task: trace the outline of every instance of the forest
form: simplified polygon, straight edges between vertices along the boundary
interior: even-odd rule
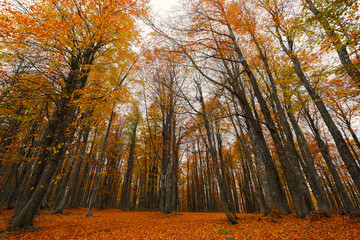
[[[0,237],[13,237],[17,239],[56,239],[45,232],[53,229],[59,239],[335,239],[337,234],[343,234],[343,239],[356,239],[360,233],[360,9],[358,0],[183,0],[165,15],[157,15],[148,0],[0,0]],[[106,222],[119,226],[117,238],[113,230],[106,227]],[[266,227],[278,236],[264,233]],[[80,230],[88,233],[80,236]]]

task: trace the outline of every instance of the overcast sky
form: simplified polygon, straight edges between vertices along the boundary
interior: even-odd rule
[[[155,13],[164,14],[172,7],[177,3],[180,1],[178,0],[150,0],[150,5]]]

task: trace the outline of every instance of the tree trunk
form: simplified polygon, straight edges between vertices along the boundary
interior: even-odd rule
[[[76,192],[76,188],[78,181],[79,176],[80,174],[81,166],[83,162],[79,159],[77,159],[78,157],[84,159],[84,155],[86,150],[86,147],[90,130],[90,126],[86,126],[85,129],[81,129],[79,133],[78,142],[74,155],[75,160],[75,165],[72,172],[71,177],[67,184],[66,191],[60,203],[56,208],[55,212],[57,213],[61,213],[68,203],[70,197],[75,198]],[[81,137],[82,139],[82,144],[84,144],[80,147]],[[80,151],[79,155],[78,153],[78,149],[80,149]]]
[[[267,201],[270,207],[273,200],[276,205],[280,210],[282,214],[286,215],[292,212],[287,203],[286,196],[277,170],[274,162],[270,153],[267,145],[259,122],[254,117],[250,106],[248,102],[245,97],[245,93],[236,82],[232,82],[233,87],[237,98],[243,110],[246,117],[245,122],[249,130],[249,134],[253,147],[254,153],[257,158],[260,168],[262,163],[264,164],[267,177],[269,184],[271,196],[271,201]],[[263,178],[263,183],[265,183],[266,177]]]
[[[226,215],[231,224],[235,224],[239,223],[237,221],[231,212],[228,205],[225,193],[227,190],[226,191],[226,186],[220,174],[219,165],[217,155],[212,137],[213,136],[210,128],[210,124],[206,111],[205,104],[203,98],[201,89],[199,84],[198,83],[198,88],[200,95],[200,101],[203,110],[202,115],[204,121],[207,139],[207,147],[210,153],[211,159],[212,159],[215,176],[218,182],[220,193],[220,198],[222,207],[225,212]]]
[[[26,205],[19,211],[9,229],[12,230],[17,230],[27,228],[33,226],[33,219],[39,207],[52,178],[53,173],[55,170],[59,159],[63,159],[67,149],[66,145],[67,139],[66,132],[75,117],[76,106],[69,106],[70,99],[64,99],[61,105],[57,108],[53,114],[53,119],[49,121],[49,125],[44,134],[44,140],[42,144],[41,152],[38,158],[38,162],[41,162],[38,173],[39,179],[35,189]],[[49,149],[59,149],[56,151]],[[44,171],[41,171],[43,167]]]
[[[306,161],[306,165],[304,170],[308,173],[308,180],[311,187],[314,195],[316,199],[319,210],[323,210],[326,211],[330,210],[330,204],[320,178],[316,170],[314,160],[307,142],[303,133],[295,118],[292,113],[291,106],[289,106],[288,113],[289,118],[293,126],[297,139],[299,146],[302,150],[303,157]]]
[[[316,92],[314,88],[310,83],[302,70],[300,62],[293,50],[293,42],[288,36],[288,41],[289,49],[285,46],[281,36],[279,36],[280,43],[284,51],[289,57],[292,61],[295,72],[301,81],[302,84],[306,89],[320,113],[335,142],[337,148],[339,153],[343,160],[345,165],[349,172],[359,192],[360,192],[360,169],[350,151],[344,139],[328,111],[324,103],[321,98]]]
[[[115,106],[113,106],[108,123],[108,124],[105,136],[103,143],[102,150],[99,157],[98,166],[96,166],[95,171],[94,181],[90,197],[89,208],[88,206],[88,211],[85,216],[92,216],[92,211],[96,201],[96,197],[100,180],[101,182],[100,176],[97,176],[103,166],[105,157],[105,154],[107,146],[111,127],[115,113],[114,110]]]
[[[131,210],[130,209],[130,203],[131,183],[135,155],[136,135],[138,123],[139,123],[139,118],[138,118],[133,121],[132,126],[130,140],[130,148],[129,155],[127,163],[127,167],[125,176],[122,188],[121,195],[120,204],[120,208],[125,211]]]
[[[273,120],[270,111],[262,94],[260,90],[254,75],[250,67],[245,59],[241,50],[237,44],[235,40],[235,36],[233,36],[234,46],[245,72],[249,79],[264,116],[266,122],[274,143],[276,151],[282,166],[284,170],[285,177],[289,186],[295,209],[297,214],[301,217],[307,218],[310,214],[309,212],[311,209],[305,204],[310,198],[305,180],[301,172],[300,168],[298,164],[298,160],[299,156],[295,148],[288,142],[294,140],[289,138],[285,145],[289,144],[290,151],[286,152],[282,144],[280,137]],[[284,127],[288,126],[287,121],[284,125]],[[292,130],[288,131],[288,135]],[[231,34],[233,32],[229,29]],[[279,113],[281,119],[281,114]]]
[[[333,162],[331,158],[329,150],[327,146],[323,141],[321,138],[320,133],[314,121],[310,115],[307,109],[305,107],[304,111],[305,113],[310,126],[315,136],[315,139],[317,143],[317,145],[321,152],[328,167],[330,172],[333,177],[337,190],[341,198],[346,212],[352,212],[354,211],[354,207],[347,193],[339,175]]]

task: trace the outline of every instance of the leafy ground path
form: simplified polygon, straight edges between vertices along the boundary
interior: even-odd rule
[[[52,215],[47,212],[43,212],[35,218],[35,225],[40,230],[16,233],[0,232],[0,239],[115,239],[225,239],[229,240],[238,239],[264,239],[268,240],[275,239],[360,239],[360,221],[357,217],[352,219],[346,216],[334,215],[330,218],[314,217],[310,219],[298,219],[293,215],[281,217],[275,214],[264,218],[261,214],[239,214],[239,225],[229,225],[224,213],[200,213],[178,212],[166,216],[158,212],[123,212],[119,210],[104,210],[100,211],[94,210],[94,217],[85,217],[86,209],[79,209],[66,209],[63,214]],[[11,215],[11,211],[4,210],[0,217],[0,229],[5,229],[8,224],[6,219]]]

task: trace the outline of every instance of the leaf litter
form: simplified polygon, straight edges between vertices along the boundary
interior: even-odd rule
[[[8,221],[12,210],[3,210],[0,218],[0,239],[24,239],[28,240],[49,239],[224,239],[228,240],[243,239],[264,239],[268,240],[277,239],[360,239],[360,219],[336,214],[332,214],[330,218],[318,217],[312,217],[308,219],[299,219],[293,214],[286,216],[280,216],[272,214],[266,217],[261,214],[238,214],[238,225],[230,225],[224,213],[175,212],[167,215],[154,211],[135,211],[125,212],[117,209],[101,210],[94,210],[93,217],[85,217],[86,207],[76,209],[66,209],[63,214],[54,215],[42,210],[41,214],[35,217],[34,225],[38,230],[18,232],[8,232],[4,231],[9,225]]]

